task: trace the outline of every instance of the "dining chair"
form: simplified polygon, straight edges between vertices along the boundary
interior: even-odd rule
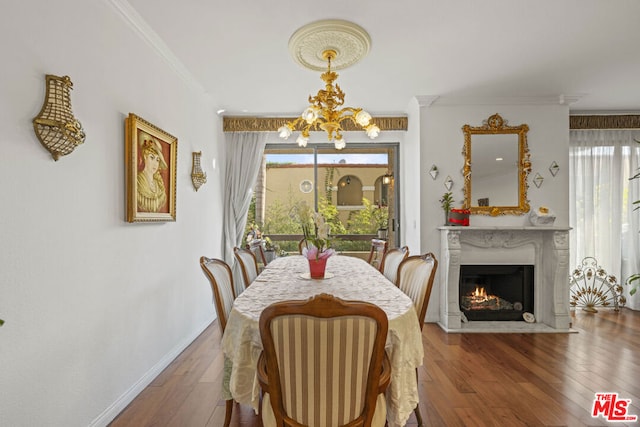
[[[302,254],[304,248],[308,246],[307,240],[304,238],[300,240],[298,244],[299,254]]]
[[[398,268],[396,283],[399,289],[412,299],[418,318],[421,331],[424,325],[424,321],[437,268],[438,262],[433,253],[427,253],[422,255],[410,256],[401,262]],[[423,426],[423,422],[418,403],[414,410],[418,422],[418,426]],[[416,367],[416,381],[418,381],[418,370]]]
[[[257,263],[256,258],[250,250],[242,248],[234,247],[234,254],[240,266],[243,278],[244,284],[245,289],[250,286],[257,276],[258,276],[259,272]]]
[[[229,266],[223,260],[212,258],[208,258],[203,255],[200,259],[200,265],[211,286],[218,319],[222,334],[224,333],[229,315],[236,296],[234,289],[232,272]],[[224,426],[228,427],[231,420],[233,405],[233,398],[226,401]],[[230,375],[231,364],[225,359],[225,375]]]
[[[381,262],[383,257],[386,252],[388,243],[386,240],[378,239],[371,239],[371,247],[369,255],[367,262],[379,270],[380,270],[381,266]]]
[[[259,267],[261,263],[263,268],[268,264],[266,257],[263,247],[263,239],[254,239],[246,245],[246,249],[250,250],[254,255]]]
[[[258,361],[257,376],[263,392],[262,417],[264,427],[289,425],[302,426],[346,425],[353,426],[384,426],[386,418],[386,404],[384,393],[390,382],[390,362],[384,350],[388,328],[387,316],[383,310],[373,304],[357,301],[345,301],[328,294],[320,294],[306,301],[286,301],[270,305],[261,314],[259,324],[263,350]]]
[[[398,268],[401,262],[409,256],[409,250],[407,246],[404,246],[400,248],[394,248],[387,251],[384,255],[381,262],[380,270],[386,278],[390,281],[395,284],[396,282]]]

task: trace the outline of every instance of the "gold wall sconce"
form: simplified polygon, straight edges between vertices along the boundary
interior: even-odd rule
[[[192,152],[192,171],[191,176],[193,185],[196,191],[204,184],[207,182],[206,173],[202,171],[201,164],[201,151],[199,152]]]
[[[71,107],[70,94],[73,84],[68,76],[60,77],[52,75],[46,75],[46,94],[41,111],[33,120],[34,130],[39,141],[51,154],[56,162],[60,157],[70,153],[79,145],[83,143],[86,135],[79,121],[74,117]]]

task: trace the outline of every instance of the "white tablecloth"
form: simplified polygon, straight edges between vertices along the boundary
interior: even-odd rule
[[[250,405],[257,411],[259,402],[259,386],[256,375],[256,366],[262,347],[258,325],[260,314],[268,305],[285,300],[305,300],[317,294],[327,293],[346,300],[359,300],[376,304],[386,312],[389,322],[386,350],[392,366],[391,382],[386,394],[389,426],[403,426],[418,402],[418,396],[415,369],[422,364],[423,352],[420,327],[412,301],[401,291],[374,268],[361,259],[340,255],[329,258],[326,270],[328,278],[321,280],[311,280],[301,277],[309,272],[308,262],[303,256],[291,256],[279,258],[268,264],[266,268],[250,286],[235,300],[222,341],[222,347],[226,358],[232,365],[230,376],[225,376],[223,390],[229,390],[232,397],[239,403]]]

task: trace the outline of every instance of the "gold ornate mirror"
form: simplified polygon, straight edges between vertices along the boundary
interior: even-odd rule
[[[498,114],[493,114],[479,127],[463,126],[464,138],[463,154],[464,158],[464,208],[470,210],[472,214],[495,215],[522,215],[530,210],[527,194],[528,187],[527,178],[531,169],[530,156],[527,144],[528,125],[524,124],[517,126],[508,126],[506,121]]]

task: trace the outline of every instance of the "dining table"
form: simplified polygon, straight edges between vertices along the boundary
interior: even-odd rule
[[[263,349],[259,329],[259,318],[265,308],[274,303],[291,300],[305,300],[322,293],[330,294],[340,299],[373,303],[384,310],[388,318],[388,331],[385,348],[391,364],[391,380],[385,395],[387,406],[387,420],[390,427],[404,426],[419,401],[416,368],[422,365],[424,353],[419,322],[412,300],[375,268],[362,259],[344,255],[333,255],[328,260],[324,279],[310,279],[308,261],[303,255],[291,255],[277,258],[268,264],[255,280],[234,301],[222,339],[222,347],[225,357],[225,373],[222,386],[223,399],[232,399],[241,404],[250,405],[258,413],[260,401],[260,388],[256,373],[257,361]]]

